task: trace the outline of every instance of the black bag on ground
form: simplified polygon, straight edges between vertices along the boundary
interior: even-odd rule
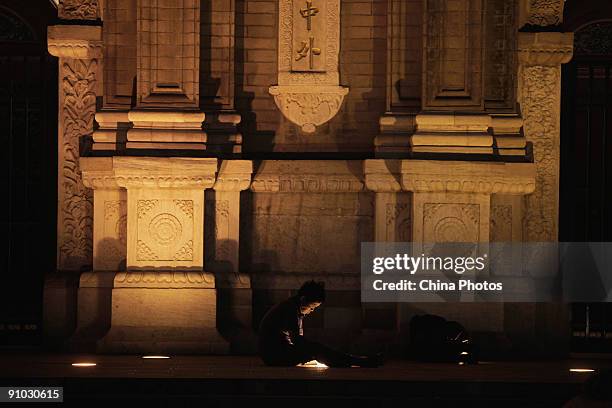
[[[434,315],[417,315],[412,318],[409,325],[409,333],[410,337],[409,346],[409,354],[411,358],[419,361],[430,362],[452,362],[477,363],[476,348],[469,334],[462,325],[454,321],[448,321],[442,317]]]

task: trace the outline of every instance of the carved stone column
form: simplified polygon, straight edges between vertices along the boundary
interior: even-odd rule
[[[114,175],[118,185],[127,189],[127,270],[115,275],[112,297],[111,331],[98,343],[100,350],[109,352],[221,353],[227,351],[228,345],[219,335],[216,328],[216,293],[215,276],[203,270],[204,234],[204,190],[214,185],[217,171],[217,159],[113,157],[112,161]]]
[[[92,133],[95,109],[99,62],[102,51],[101,32],[100,27],[75,25],[60,25],[48,27],[48,51],[59,59],[58,172],[57,273],[48,275],[45,283],[44,300],[44,330],[46,339],[53,342],[70,334],[74,326],[75,290],[79,272],[92,266],[92,244],[93,198],[91,192],[84,186],[79,165],[80,144],[83,137]],[[60,15],[78,16],[82,19],[90,15],[91,9],[76,1],[70,2],[63,1],[60,5]]]
[[[534,32],[538,27],[559,26],[563,18],[564,0],[520,0],[520,25],[531,25],[530,32],[519,32],[518,55],[518,98],[525,121],[524,134],[533,145],[534,162],[537,170],[535,192],[523,200],[522,241],[558,241],[559,177],[560,155],[560,112],[561,64],[568,62],[573,54],[573,34],[554,32],[559,30],[542,29],[543,32]],[[520,342],[527,352],[540,355],[565,356],[569,350],[570,316],[569,305],[549,303],[524,303],[520,304],[506,304],[506,331]]]
[[[533,143],[534,159],[537,172],[536,192],[527,198],[525,204],[524,241],[558,241],[559,175],[560,151],[560,105],[561,83],[561,64],[568,62],[573,54],[573,33],[540,32],[542,33],[519,33],[519,99],[525,120],[525,133],[527,140]]]

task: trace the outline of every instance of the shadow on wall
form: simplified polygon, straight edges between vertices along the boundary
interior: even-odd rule
[[[236,110],[241,114],[242,120],[239,129],[244,138],[243,145],[243,152],[264,151],[272,151],[274,146],[275,132],[271,131],[258,131],[257,126],[257,116],[253,109],[253,101],[256,93],[246,90],[245,75],[246,50],[244,40],[247,35],[245,21],[245,16],[247,13],[247,0],[236,0],[235,43],[235,102]]]

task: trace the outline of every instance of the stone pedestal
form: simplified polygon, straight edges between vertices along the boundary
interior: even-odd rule
[[[105,352],[148,353],[222,353],[228,351],[228,343],[218,335],[216,325],[217,295],[214,275],[203,270],[204,227],[204,190],[214,185],[217,171],[217,159],[113,157],[112,162],[113,174],[118,186],[127,189],[127,271],[122,271],[116,275],[113,283],[111,329],[98,343],[98,350]]]
[[[535,188],[535,166],[529,163],[507,163],[417,160],[365,160],[366,181],[368,188],[376,192],[376,238],[377,242],[402,241],[401,237],[409,235],[412,242],[430,244],[440,242],[472,242],[485,244],[489,242],[492,228],[499,234],[509,235],[510,240],[521,233],[515,229],[520,226],[520,207],[511,207],[520,202],[521,196],[531,194]],[[504,304],[457,303],[452,306],[442,303],[415,303],[397,305],[398,347],[402,348],[407,336],[408,323],[415,314],[431,313],[458,320],[470,330],[489,336],[500,336],[504,330]],[[505,226],[492,226],[491,196],[495,197],[495,221],[500,222],[503,218],[498,214],[499,206],[509,206],[510,233],[504,230]],[[397,214],[402,214],[393,195],[400,197],[400,191],[411,193],[411,201],[405,205],[409,212],[399,220]],[[395,233],[398,223],[403,226]]]

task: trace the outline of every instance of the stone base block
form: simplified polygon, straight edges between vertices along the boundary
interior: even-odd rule
[[[77,329],[68,342],[68,346],[71,351],[82,352],[95,352],[97,341],[107,333],[110,327],[111,319],[111,308],[113,283],[115,272],[99,272],[86,272],[81,275],[78,293]]]
[[[217,297],[215,288],[186,288],[114,287],[112,295],[112,319],[111,328],[107,335],[98,342],[98,351],[117,353],[154,353],[159,352],[177,354],[195,353],[200,354],[221,354],[229,352],[229,344],[219,334],[216,327],[216,301]]]
[[[102,353],[151,354],[227,354],[229,350],[229,343],[222,338],[215,328],[206,329],[190,328],[181,328],[164,326],[154,327],[113,326],[107,335],[99,341],[97,351]]]

